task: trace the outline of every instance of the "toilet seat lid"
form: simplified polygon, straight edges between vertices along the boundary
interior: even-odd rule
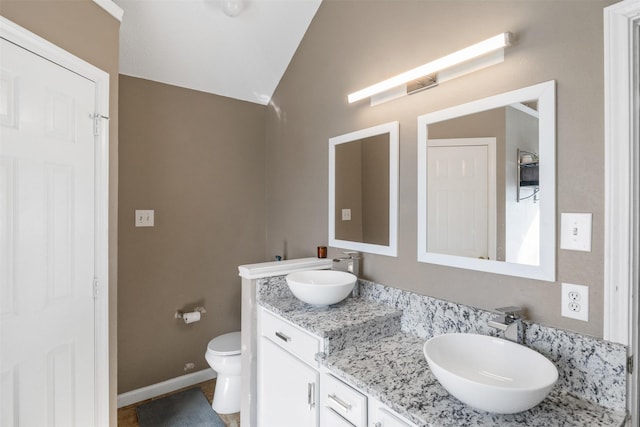
[[[241,346],[241,336],[240,332],[232,332],[217,337],[208,342],[207,350],[218,355],[231,355],[240,354]]]

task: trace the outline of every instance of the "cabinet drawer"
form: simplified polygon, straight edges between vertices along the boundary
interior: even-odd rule
[[[321,426],[326,427],[354,427],[353,424],[348,421],[339,415],[329,407],[324,407],[322,411],[323,411],[321,416],[322,420]]]
[[[382,408],[379,408],[375,422],[374,427],[411,427],[411,425],[403,421],[386,409]]]
[[[369,399],[368,403],[369,409],[369,427],[416,427],[415,425],[394,412],[384,404],[374,399]]]
[[[367,423],[367,397],[358,391],[329,374],[324,374],[321,380],[321,403],[324,408],[329,408],[346,419],[356,427],[366,427]]]
[[[304,331],[298,327],[279,317],[265,310],[261,310],[261,335],[268,338],[279,346],[298,357],[305,362],[317,368],[318,364],[315,359],[315,355],[320,351],[320,338]]]

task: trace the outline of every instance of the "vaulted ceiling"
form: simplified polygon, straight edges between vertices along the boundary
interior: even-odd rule
[[[266,105],[268,103],[318,8],[322,0],[244,0],[241,12],[234,18],[223,12],[225,0],[114,0],[124,11],[120,34],[120,73],[132,76]]]

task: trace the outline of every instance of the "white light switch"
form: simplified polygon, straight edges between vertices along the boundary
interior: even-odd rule
[[[351,219],[351,209],[342,209],[342,220],[345,221],[350,221]]]
[[[591,252],[592,219],[592,213],[561,213],[561,249]]]
[[[135,227],[154,227],[154,210],[135,210]]]

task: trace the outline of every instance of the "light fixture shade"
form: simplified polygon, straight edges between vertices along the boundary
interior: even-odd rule
[[[348,102],[351,103],[364,99],[426,76],[484,55],[510,45],[512,37],[511,33],[505,32],[430,62],[385,80],[348,95]]]
[[[232,17],[236,17],[241,13],[244,8],[244,0],[222,0],[222,7],[223,11],[227,16]]]

